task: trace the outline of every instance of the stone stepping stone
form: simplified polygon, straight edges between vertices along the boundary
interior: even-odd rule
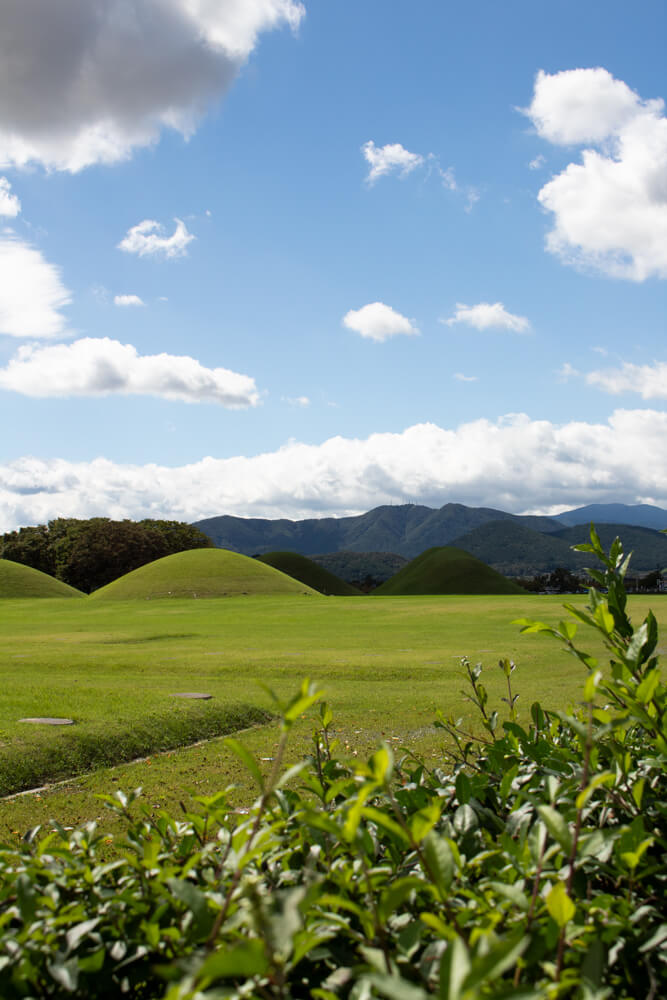
[[[70,725],[74,724],[74,720],[66,718],[52,717],[30,717],[18,720],[23,723],[38,724],[57,726]]]
[[[176,693],[169,695],[172,697],[179,698],[205,700],[210,700],[213,696],[207,693],[193,692],[182,692],[180,693]]]

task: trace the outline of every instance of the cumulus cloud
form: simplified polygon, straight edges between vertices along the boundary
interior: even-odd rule
[[[0,238],[0,333],[19,338],[54,338],[66,334],[66,320],[60,310],[71,301],[70,293],[62,283],[59,269],[44,258],[40,251],[13,235]]]
[[[131,4],[123,0],[4,0],[0,6],[0,165],[23,167],[35,162],[49,169],[77,171],[96,163],[113,163],[128,158],[134,149],[156,143],[163,128],[174,128],[188,137],[208,106],[226,92],[263,32],[287,24],[295,30],[306,10],[297,0],[134,0]]]
[[[380,177],[394,172],[403,178],[425,162],[422,155],[410,152],[399,143],[389,144],[378,148],[372,140],[367,142],[361,147],[364,157],[369,165],[370,169],[366,179],[367,183],[372,184]]]
[[[453,377],[455,380],[463,382],[474,382],[478,380],[478,376],[469,376],[459,372],[458,372],[453,375]]]
[[[515,414],[493,421],[481,419],[448,430],[432,424],[419,424],[399,433],[377,433],[362,441],[335,437],[315,446],[293,442],[276,451],[251,457],[207,458],[183,467],[118,465],[102,458],[86,463],[26,458],[0,466],[0,530],[46,521],[55,516],[167,517],[190,521],[219,514],[292,518],[359,513],[382,503],[400,503],[409,498],[433,507],[452,501],[520,512],[579,506],[590,502],[647,502],[667,506],[667,413],[653,410],[619,410],[604,423],[569,422],[560,425]]]
[[[19,198],[14,194],[11,193],[11,183],[4,177],[0,177],[0,216],[11,217],[15,217],[21,212],[21,206]]]
[[[120,307],[139,306],[143,306],[144,304],[143,300],[136,294],[119,294],[114,296],[114,304]]]
[[[400,335],[418,335],[419,331],[412,320],[407,318],[388,306],[380,302],[372,302],[357,310],[351,310],[347,312],[342,321],[345,327],[358,333],[363,337],[379,342],[384,341],[393,336]]]
[[[171,400],[214,403],[233,409],[258,405],[259,395],[253,378],[222,368],[208,369],[191,357],[164,354],[140,356],[135,347],[107,338],[84,338],[70,343],[46,347],[24,346],[0,373],[0,388],[35,397],[103,396],[114,394],[151,395]]]
[[[640,365],[624,362],[620,368],[594,371],[587,374],[586,381],[611,394],[618,394],[627,392],[640,394],[644,399],[667,399],[667,363],[657,361],[652,364]]]
[[[493,304],[483,302],[473,306],[457,303],[456,310],[453,316],[441,322],[449,326],[461,323],[471,326],[479,330],[494,329],[504,329],[516,332],[527,332],[530,328],[530,324],[527,318],[509,313],[505,308],[502,302],[497,302]]]
[[[283,397],[285,402],[292,406],[304,408],[310,406],[311,401],[309,397],[305,396],[300,396],[298,397]]]
[[[186,255],[188,244],[196,238],[188,231],[184,221],[175,218],[176,228],[171,236],[164,236],[164,227],[154,220],[144,220],[128,230],[127,234],[118,245],[118,249],[141,256],[161,255],[170,258]]]
[[[580,376],[581,372],[574,367],[569,362],[565,362],[556,374],[558,375],[559,381],[567,381],[571,378]]]
[[[542,71],[538,72],[531,105],[524,110],[542,138],[556,145],[584,145],[580,163],[571,163],[543,187],[537,196],[544,209],[553,214],[554,224],[547,237],[546,248],[572,265],[598,270],[611,276],[640,281],[652,276],[667,278],[667,121],[663,99],[644,100],[622,81],[616,79],[604,68],[574,69],[551,75]]]
[[[546,164],[546,159],[544,155],[539,154],[530,161],[528,165],[530,170],[537,170],[542,168]]]

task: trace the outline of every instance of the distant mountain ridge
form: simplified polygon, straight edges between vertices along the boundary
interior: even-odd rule
[[[350,517],[296,520],[244,518],[227,515],[200,520],[194,524],[219,547],[247,555],[258,555],[278,551],[291,551],[310,557],[336,553],[392,553],[410,560],[431,548],[455,544],[507,576],[528,576],[551,571],[559,566],[579,571],[590,561],[583,555],[572,552],[571,546],[587,539],[587,525],[592,521],[597,525],[604,544],[608,545],[615,534],[621,535],[627,551],[634,550],[632,570],[644,573],[667,565],[667,536],[659,534],[656,528],[667,527],[667,510],[650,505],[596,504],[564,512],[553,517],[511,514],[494,508],[475,508],[450,502],[438,509],[413,504],[380,506],[364,514]]]
[[[352,552],[391,552],[411,559],[430,547],[448,545],[463,534],[487,522],[508,519],[539,531],[557,531],[563,526],[556,519],[530,515],[516,515],[490,508],[472,508],[450,502],[439,509],[416,505],[381,506],[361,515],[339,518],[307,519],[297,521],[241,518],[227,515],[197,521],[195,526],[211,538],[216,546],[249,555],[261,554],[278,550],[290,550],[308,556],[345,550]]]
[[[249,555],[288,550],[309,556],[340,551],[359,552],[391,552],[410,559],[431,547],[451,544],[474,530],[492,522],[507,521],[543,535],[554,535],[566,527],[593,522],[597,524],[610,523],[655,529],[667,526],[667,510],[649,505],[598,504],[567,511],[553,517],[534,515],[516,515],[492,508],[476,508],[449,502],[439,509],[413,504],[380,506],[364,514],[350,517],[295,520],[247,518],[225,515],[195,521],[195,526],[208,535],[216,546]]]

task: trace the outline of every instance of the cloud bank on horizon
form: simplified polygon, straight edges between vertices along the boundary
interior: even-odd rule
[[[325,9],[297,0],[4,0],[0,15],[0,417],[13,431],[0,458],[0,529],[60,516],[169,516],[193,519],[220,513],[292,517],[357,513],[384,502],[467,503],[542,512],[594,501],[667,502],[667,463],[663,457],[667,361],[662,360],[667,269],[667,116],[656,86],[665,86],[636,42],[661,33],[636,11],[622,80],[595,18],[583,11],[576,47],[565,22],[548,33],[490,9],[489,42],[461,46],[474,28],[474,11],[445,12],[432,0],[407,20],[375,0],[361,10],[350,0]],[[122,416],[128,399],[145,439],[143,457]],[[101,398],[117,408],[103,429],[94,409]],[[512,74],[495,65],[496,41],[513,61]],[[608,355],[606,368],[591,366],[588,350]],[[337,62],[342,44],[350,54],[343,74]],[[383,14],[383,45],[377,45],[378,12]],[[577,65],[588,44],[591,65]]]
[[[335,437],[315,447],[294,441],[275,452],[249,457],[209,458],[181,467],[119,465],[102,458],[86,463],[28,458],[0,466],[0,530],[9,530],[16,524],[42,523],[56,516],[162,517],[192,521],[223,513],[242,516],[299,518],[358,514],[381,504],[419,503],[433,507],[451,501],[521,513],[551,513],[592,502],[656,503],[667,507],[667,457],[664,451],[667,413],[650,410],[617,410],[604,425],[534,421],[524,414],[511,414],[492,422],[482,418],[449,431],[432,424],[415,425],[398,434],[377,433],[362,441]]]

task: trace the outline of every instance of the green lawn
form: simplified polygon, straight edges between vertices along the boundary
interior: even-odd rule
[[[583,669],[547,638],[521,635],[511,619],[526,616],[555,621],[562,616],[562,599],[521,595],[485,597],[471,596],[318,598],[287,596],[101,602],[41,599],[0,602],[3,642],[0,657],[0,777],[3,795],[18,788],[32,761],[57,761],[55,777],[84,766],[91,747],[103,746],[103,758],[113,765],[114,747],[131,751],[138,733],[149,762],[102,769],[53,790],[0,802],[0,838],[11,839],[31,824],[55,818],[71,824],[103,814],[93,793],[115,787],[144,786],[149,808],[178,808],[178,801],[239,781],[238,802],[248,801],[253,792],[235,762],[218,740],[158,756],[154,750],[181,733],[190,741],[209,734],[240,702],[264,709],[272,707],[264,683],[286,698],[307,675],[325,689],[345,752],[364,756],[383,739],[430,756],[439,755],[443,737],[431,727],[437,709],[469,717],[458,660],[465,655],[488,666],[486,683],[493,697],[503,695],[498,659],[507,656],[516,661],[515,684],[524,713],[536,698],[548,706],[564,706],[579,695]],[[244,741],[259,757],[270,757],[277,738],[275,726],[267,725],[245,732]],[[55,729],[20,724],[18,718],[44,715],[74,718],[76,725]],[[309,718],[296,727],[291,754],[298,757],[307,747],[314,720]],[[184,702],[169,696],[187,690],[213,694],[210,702]],[[630,606],[636,621],[645,614],[650,599],[636,597]],[[253,722],[247,711],[234,709],[228,728]],[[659,622],[667,618],[659,597],[651,600]]]

